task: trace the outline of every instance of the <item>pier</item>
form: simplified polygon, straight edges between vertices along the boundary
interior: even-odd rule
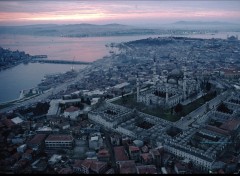
[[[77,61],[62,60],[54,60],[40,59],[35,59],[31,61],[33,62],[46,63],[61,64],[69,64],[82,65],[86,65],[91,64],[91,62]]]

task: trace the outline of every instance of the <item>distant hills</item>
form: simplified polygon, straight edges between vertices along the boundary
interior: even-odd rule
[[[219,30],[225,31],[229,30],[230,31],[240,31],[240,25],[235,24],[226,22],[222,22],[214,21],[210,22],[198,21],[178,21],[174,23],[162,25],[163,24],[157,24],[158,27],[154,27],[152,28],[148,25],[140,27],[125,25],[114,23],[102,25],[90,24],[86,23],[76,24],[66,24],[62,25],[54,24],[39,24],[35,25],[15,26],[0,26],[0,34],[22,35],[45,36],[68,37],[93,37],[116,36],[121,36],[144,35],[148,35],[171,34],[180,34],[187,30],[189,31],[193,30],[195,31],[206,30],[221,31]]]
[[[47,24],[30,25],[24,26],[0,26],[0,34],[19,34],[26,35],[47,36],[52,36],[73,37],[81,37],[102,36],[113,36],[132,35],[151,34],[155,34],[156,31],[152,29],[147,29],[119,24],[112,23],[114,24],[97,25],[93,24],[81,23],[83,24],[69,24],[65,25]]]
[[[204,21],[178,21],[174,23],[171,24],[178,25],[240,25],[238,24],[226,22],[214,21],[212,21],[208,22]]]
[[[132,35],[155,34],[159,32],[154,29],[144,28],[143,28],[113,23],[111,24],[99,25],[83,23],[81,24],[70,24],[64,25],[48,24],[44,24],[21,26],[0,26],[0,34],[20,34],[24,35],[45,36],[51,36],[72,37],[92,37],[113,36],[121,36]]]

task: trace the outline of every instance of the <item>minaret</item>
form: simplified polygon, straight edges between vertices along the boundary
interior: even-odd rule
[[[186,74],[186,68],[184,65],[183,69],[184,73],[183,82],[183,97],[185,101],[186,98],[186,79],[187,81]]]
[[[196,79],[196,90],[198,94],[199,92],[199,79]]]
[[[157,70],[156,65],[156,59],[154,55],[154,59],[153,72],[153,79],[154,85],[155,87],[158,80],[157,74],[156,71]]]
[[[165,84],[166,92],[166,96],[165,100],[166,104],[168,104],[168,100],[169,96],[168,91],[168,83]]]
[[[137,74],[137,102],[140,102],[139,99],[140,87],[139,89],[140,84],[139,86],[139,81],[138,72]]]
[[[74,64],[73,66],[75,59],[75,55],[72,62],[71,72],[72,71],[74,71]]]

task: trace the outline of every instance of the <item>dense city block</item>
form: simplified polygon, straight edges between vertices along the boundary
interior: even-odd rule
[[[228,39],[202,39],[182,37],[164,37],[152,38],[120,43],[113,43],[109,45],[111,55],[95,61],[79,72],[73,69],[63,74],[49,75],[34,89],[40,94],[21,102],[17,101],[8,104],[0,105],[0,135],[1,146],[0,159],[0,167],[1,173],[43,173],[68,174],[169,174],[224,173],[228,174],[239,173],[240,164],[240,43],[237,36],[228,36]],[[12,52],[1,49],[1,53],[19,55],[16,59],[28,56],[23,52]],[[2,62],[6,60],[2,57]]]

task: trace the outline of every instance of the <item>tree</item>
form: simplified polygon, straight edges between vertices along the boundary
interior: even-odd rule
[[[205,87],[207,91],[210,91],[211,89],[211,83],[207,82]]]
[[[88,97],[85,103],[88,105],[91,105],[91,102],[89,98]]]
[[[43,103],[39,102],[36,106],[36,107],[33,112],[35,116],[36,115],[40,115],[45,114],[47,113],[50,106],[48,103]]]
[[[84,107],[84,105],[82,103],[78,103],[77,106],[77,108],[78,106],[81,111]]]
[[[181,103],[178,103],[175,107],[174,109],[177,114],[179,114],[181,111],[182,113],[183,107]]]
[[[222,102],[217,108],[218,111],[226,113],[231,113],[231,110]]]

